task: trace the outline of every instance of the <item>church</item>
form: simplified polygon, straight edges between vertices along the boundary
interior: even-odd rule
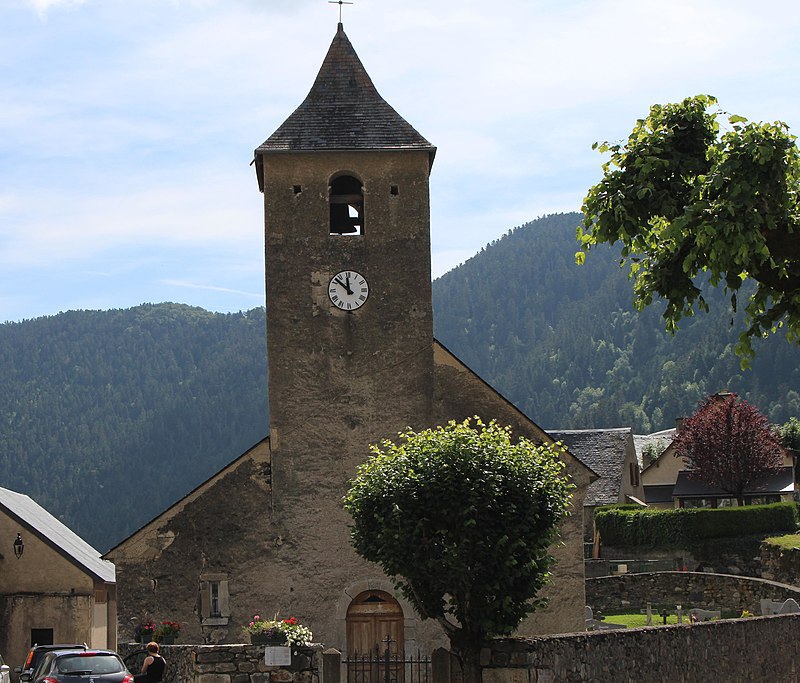
[[[348,516],[340,503],[358,466],[369,457],[369,446],[409,428],[420,430],[477,415],[512,427],[513,434],[541,443],[554,440],[434,339],[431,291],[429,178],[437,150],[380,96],[340,24],[308,97],[255,152],[254,164],[264,201],[267,336],[269,381],[270,435],[103,556],[116,564],[121,641],[131,634],[136,620],[148,617],[180,621],[182,642],[217,643],[247,642],[242,629],[256,613],[264,618],[293,616],[312,629],[315,641],[344,652],[367,652],[390,634],[396,650],[429,652],[448,643],[438,624],[420,620],[380,568],[359,558],[349,544]],[[583,631],[585,605],[582,524],[583,500],[594,473],[566,451],[566,471],[576,485],[571,514],[562,525],[552,583],[545,589],[551,604],[522,622],[520,635]]]

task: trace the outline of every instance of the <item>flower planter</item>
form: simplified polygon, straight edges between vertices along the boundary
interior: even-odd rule
[[[264,633],[253,633],[249,635],[251,644],[266,645],[275,647],[282,646],[286,646],[286,639],[277,640]]]
[[[159,638],[160,644],[165,645],[172,645],[175,643],[176,635],[164,635]]]

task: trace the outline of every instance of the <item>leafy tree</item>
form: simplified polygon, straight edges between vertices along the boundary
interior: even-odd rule
[[[480,681],[479,652],[486,637],[511,634],[525,616],[544,604],[537,594],[548,579],[552,559],[547,550],[557,537],[557,524],[567,512],[573,486],[564,476],[559,447],[538,446],[523,438],[512,444],[510,429],[476,419],[474,428],[470,420],[420,432],[408,431],[399,435],[399,442],[384,441],[371,449],[373,457],[360,468],[343,504],[352,517],[351,538],[356,551],[366,559],[379,564],[423,619],[435,618],[448,634],[452,650],[461,660],[466,683]]]
[[[730,129],[721,134],[719,120],[723,112],[708,113],[716,98],[699,94],[680,103],[651,106],[648,117],[638,120],[625,144],[595,144],[603,152],[611,152],[611,160],[603,165],[603,179],[589,190],[583,204],[584,222],[579,234],[584,250],[600,243],[622,243],[622,264],[628,263],[635,287],[635,305],[641,310],[658,297],[664,298],[666,327],[673,332],[682,316],[693,315],[695,303],[702,310],[709,310],[696,280],[699,273],[706,273],[711,286],[724,285],[735,311],[737,292],[745,280],[753,280],[757,286],[745,309],[747,317],[736,348],[744,366],[753,355],[752,339],[785,325],[788,340],[800,342],[800,152],[785,123],[752,123],[740,116],[726,117]],[[580,264],[585,257],[585,250],[575,255]]]
[[[787,422],[780,427],[779,432],[781,442],[784,447],[797,451],[800,451],[800,420],[796,417],[791,417]]]
[[[733,394],[719,394],[708,398],[694,414],[685,420],[673,443],[676,456],[685,458],[691,476],[734,495],[740,505],[744,505],[744,491],[767,475],[781,467],[783,463],[783,451],[779,440],[766,418],[755,407]]]

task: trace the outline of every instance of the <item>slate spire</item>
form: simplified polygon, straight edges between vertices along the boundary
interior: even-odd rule
[[[344,31],[343,25],[339,22],[337,32],[311,89],[304,101],[291,115],[256,151],[256,159],[261,154],[278,152],[340,150],[426,149],[430,151],[431,163],[436,149],[392,108],[379,94]]]

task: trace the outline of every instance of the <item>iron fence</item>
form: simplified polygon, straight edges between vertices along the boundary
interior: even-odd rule
[[[383,655],[377,652],[363,655],[357,654],[350,655],[341,662],[345,665],[347,683],[432,683],[431,668],[431,661],[429,657],[423,657],[418,652],[416,657],[402,654],[392,653],[387,648]]]

